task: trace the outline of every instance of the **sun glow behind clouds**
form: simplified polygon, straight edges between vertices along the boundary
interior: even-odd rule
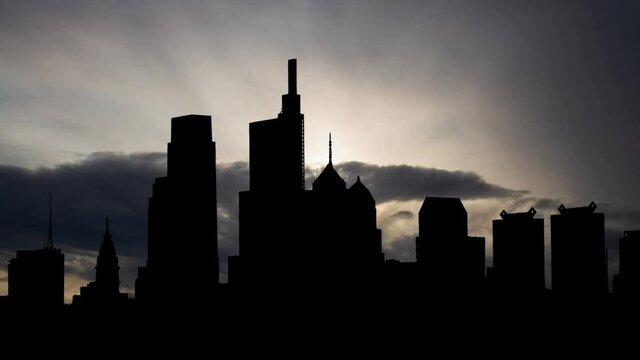
[[[274,117],[280,109],[280,95],[286,91],[286,58],[299,58],[299,88],[306,117],[306,154],[309,164],[326,163],[326,135],[331,130],[336,136],[336,162],[354,160],[379,164],[408,164],[473,171],[500,185],[548,194],[601,194],[607,202],[620,201],[630,208],[640,198],[629,199],[618,186],[576,185],[575,179],[594,177],[593,183],[611,181],[609,174],[623,171],[630,176],[617,180],[631,186],[640,172],[632,156],[635,140],[625,135],[635,133],[635,103],[623,103],[638,84],[635,78],[610,72],[635,63],[633,48],[622,53],[609,38],[624,30],[606,23],[609,16],[624,12],[623,4],[592,7],[542,1],[533,8],[528,4],[463,2],[371,1],[366,7],[356,1],[286,1],[265,3],[236,1],[188,2],[180,5],[167,1],[139,2],[123,5],[89,1],[64,7],[64,2],[34,4],[27,1],[4,4],[0,20],[0,40],[3,50],[0,60],[0,163],[34,167],[60,163],[75,155],[102,150],[130,151],[164,151],[169,134],[169,117],[192,113],[212,114],[220,163],[248,159],[248,122]],[[602,153],[590,150],[606,136]],[[611,48],[606,59],[601,55],[604,44]]]
[[[149,2],[2,2],[0,9],[0,164],[36,167],[74,161],[80,163],[86,155],[100,150],[130,152],[166,152],[171,117],[192,113],[212,114],[218,164],[248,160],[248,122],[275,117],[280,108],[280,95],[286,91],[286,59],[296,57],[299,62],[299,90],[306,119],[306,165],[320,168],[327,163],[327,134],[333,132],[334,162],[359,161],[375,165],[402,164],[475,172],[492,184],[560,199],[605,202],[633,210],[640,201],[640,194],[635,189],[639,180],[637,102],[633,95],[640,92],[636,66],[640,57],[636,39],[638,11],[624,1],[606,2],[539,1],[532,5],[524,2],[378,1],[278,1],[274,2],[242,1],[174,2],[161,0]],[[395,215],[405,210],[417,214],[419,202],[379,203],[379,222],[385,224],[385,245],[390,254],[411,258],[416,219]],[[534,200],[523,201],[524,195],[516,199],[466,201],[472,235],[486,236],[490,248],[490,222],[503,207],[509,211],[525,211]],[[229,245],[233,240],[230,231],[223,241]],[[637,222],[625,222],[623,226],[637,226]]]

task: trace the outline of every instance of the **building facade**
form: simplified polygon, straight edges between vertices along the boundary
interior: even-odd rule
[[[212,139],[211,117],[202,115],[189,115],[171,119],[171,141],[168,145],[167,160],[167,176],[156,178],[148,206],[148,254],[146,266],[140,268],[136,284],[136,299],[142,304],[183,302],[192,303],[206,303],[213,295],[219,283],[219,266],[217,240],[216,147]]]
[[[608,294],[607,257],[604,233],[604,214],[595,212],[596,204],[592,202],[586,207],[567,208],[562,204],[558,210],[560,214],[551,215],[551,243],[552,265],[552,289],[554,293],[562,296],[603,295]]]

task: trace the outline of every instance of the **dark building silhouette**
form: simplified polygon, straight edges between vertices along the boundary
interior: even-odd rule
[[[604,214],[595,212],[596,204],[592,202],[587,207],[567,208],[562,205],[558,209],[560,214],[551,215],[551,242],[552,264],[552,289],[555,294],[570,296],[579,295],[603,295],[608,293],[607,259],[604,236]]]
[[[309,251],[318,254],[315,267],[321,264],[322,271],[318,276],[326,277],[324,283],[350,286],[371,285],[380,280],[384,256],[382,250],[381,230],[377,229],[376,218],[376,203],[368,188],[362,183],[359,176],[353,185],[347,189],[346,183],[333,167],[332,158],[331,134],[329,140],[329,162],[313,183],[312,191],[308,192],[305,206],[308,210],[310,225],[307,236],[311,245]],[[324,244],[328,249],[318,249],[318,244]],[[336,250],[328,252],[332,247]]]
[[[617,296],[636,299],[640,297],[640,230],[625,231],[623,235],[619,240],[619,273],[614,276],[613,283],[613,293]]]
[[[217,215],[215,145],[212,139],[211,117],[202,115],[188,115],[172,119],[171,138],[168,148],[167,176],[156,178],[148,207],[148,256],[146,266],[140,268],[136,285],[136,298],[141,304],[178,302],[177,301],[205,303],[211,296],[219,282],[219,266],[217,244]]]
[[[420,281],[421,272],[419,270],[417,262],[402,262],[396,259],[389,259],[384,262],[383,268],[382,281],[383,290],[393,296],[398,296],[401,298],[408,295],[406,293],[414,293],[421,294],[422,292],[423,285]]]
[[[520,213],[507,213],[504,209],[500,214],[502,219],[493,221],[493,268],[491,273],[492,281],[500,292],[539,293],[545,289],[544,233],[544,219],[534,218],[536,210],[532,207],[529,211]]]
[[[349,188],[333,167],[331,156],[331,138],[329,162],[313,184],[312,190],[304,190],[304,145],[303,116],[300,112],[300,100],[296,90],[296,60],[289,61],[289,93],[283,96],[283,109],[276,119],[250,123],[250,190],[239,193],[239,256],[230,258],[229,280],[233,284],[257,288],[277,284],[282,287],[297,288],[346,284],[353,286],[372,283],[380,275],[383,259],[380,230],[376,228],[376,214],[375,201],[366,187],[359,179]]]
[[[297,93],[297,71],[295,58],[288,61],[288,93],[282,96],[282,108],[276,119],[253,122],[249,125],[250,171],[250,190],[239,193],[239,247],[240,257],[233,259],[230,265],[230,281],[239,280],[242,284],[254,286],[277,283],[294,284],[307,281],[302,270],[316,254],[306,250],[305,233],[308,223],[308,214],[305,214],[304,155],[304,116],[300,110],[300,97]]]
[[[479,290],[482,286],[484,281],[485,265],[485,239],[481,237],[468,237],[467,212],[459,198],[426,197],[419,212],[419,235],[416,239],[416,256],[421,278],[435,291],[442,290],[446,292],[472,291]]]
[[[285,192],[297,192],[305,190],[304,151],[304,116],[301,112],[300,101],[300,96],[297,92],[297,59],[289,59],[288,64],[288,93],[282,96],[282,110],[275,119],[264,120],[251,123],[249,127],[250,145],[250,189],[256,191]]]
[[[64,303],[64,255],[60,249],[54,248],[53,239],[51,197],[50,193],[49,204],[49,217],[48,236],[43,249],[34,250],[18,250],[15,258],[10,260],[8,266],[8,303],[13,306],[24,307],[32,309],[42,309],[61,308]]]
[[[97,259],[96,269],[96,280],[81,288],[80,295],[74,295],[72,305],[77,306],[104,307],[114,307],[126,305],[128,302],[128,297],[126,293],[120,293],[119,286],[120,286],[118,258],[116,254],[115,246],[112,240],[112,235],[109,230],[109,221],[107,217],[105,231]]]

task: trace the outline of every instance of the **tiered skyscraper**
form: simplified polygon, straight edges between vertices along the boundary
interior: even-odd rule
[[[239,197],[240,255],[230,259],[230,281],[232,285],[247,286],[254,288],[277,285],[289,288],[311,287],[345,282],[355,284],[368,282],[367,277],[374,277],[383,260],[380,230],[376,228],[375,201],[360,179],[348,190],[345,182],[335,171],[330,156],[329,163],[313,184],[313,191],[305,190],[304,175],[304,116],[300,110],[300,97],[297,93],[296,74],[296,59],[291,59],[288,64],[289,90],[282,98],[282,110],[278,118],[250,123],[250,190],[241,192]]]
[[[216,157],[215,143],[212,139],[211,117],[202,115],[188,115],[172,119],[171,140],[168,146],[167,176],[156,178],[149,203],[148,222],[148,257],[146,266],[139,269],[139,274],[136,284],[136,299],[142,304],[164,304],[177,302],[194,303],[206,302],[215,290],[219,282],[217,239]]]

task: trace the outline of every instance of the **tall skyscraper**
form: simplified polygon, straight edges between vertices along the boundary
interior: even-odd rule
[[[60,308],[64,303],[64,254],[53,246],[52,206],[50,193],[49,202],[49,213],[48,236],[44,243],[44,248],[36,250],[18,250],[15,258],[10,260],[8,267],[8,301],[12,306],[25,307],[31,309],[47,309]]]
[[[279,286],[289,289],[315,288],[332,283],[345,282],[355,285],[371,281],[382,267],[383,259],[380,230],[376,228],[376,216],[375,201],[360,179],[349,189],[333,166],[330,147],[329,163],[314,182],[312,190],[304,190],[304,117],[300,112],[300,97],[296,92],[296,60],[292,58],[289,62],[289,92],[282,97],[282,112],[274,119],[250,123],[250,190],[239,193],[239,234],[240,256],[230,258],[230,280],[236,284],[247,284],[252,288]]]
[[[428,286],[434,291],[457,292],[476,291],[483,285],[485,269],[485,239],[481,237],[472,237],[468,236],[467,212],[459,198],[426,197],[419,212],[419,235],[416,239],[416,253],[418,270]]]
[[[136,298],[142,303],[161,302],[206,302],[219,283],[219,267],[217,241],[217,214],[215,144],[212,139],[211,117],[202,115],[188,115],[172,119],[171,138],[168,148],[167,176],[156,179],[149,202],[148,217],[148,257],[146,267],[140,268],[136,286]]]
[[[562,204],[558,210],[560,214],[551,215],[551,241],[552,263],[552,289],[554,293],[565,296],[586,295],[601,295],[608,294],[607,259],[604,236],[604,214],[595,212],[596,204],[592,202],[586,207],[567,208]]]
[[[230,261],[234,267],[232,277],[255,287],[260,284],[289,283],[304,281],[298,278],[305,263],[305,255],[312,256],[304,253],[304,239],[308,218],[303,210],[305,201],[304,166],[304,116],[300,111],[300,97],[297,93],[297,67],[296,59],[289,59],[288,64],[288,93],[282,96],[282,109],[276,118],[251,123],[249,127],[250,153],[250,190],[239,193],[239,237],[240,257]]]
[[[500,292],[534,293],[543,291],[545,287],[544,230],[544,219],[534,218],[536,210],[532,207],[529,211],[520,213],[507,213],[504,209],[500,214],[502,219],[493,221],[493,270],[494,282]]]
[[[300,101],[300,96],[297,92],[297,59],[289,59],[288,64],[288,93],[282,96],[282,109],[275,119],[259,121],[251,123],[249,128],[250,142],[250,190],[257,191],[267,191],[286,192],[301,191],[305,190],[304,153],[304,116],[301,112]]]

